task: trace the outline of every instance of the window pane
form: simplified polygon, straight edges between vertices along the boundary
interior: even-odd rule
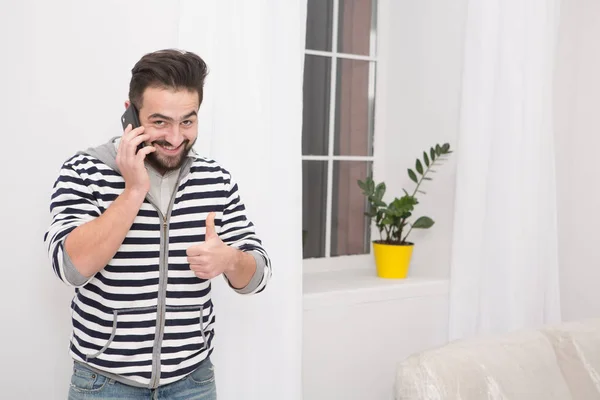
[[[307,55],[305,61],[303,99],[303,120],[302,147],[303,155],[328,155],[330,100],[331,68],[331,58],[325,57]]]
[[[370,45],[371,35],[372,23],[373,18],[376,14],[375,5],[376,7],[376,0],[339,0],[339,17],[338,52],[368,56],[376,50],[373,42],[373,50]]]
[[[312,50],[331,51],[332,47],[332,32],[333,10],[333,0],[308,0],[307,17],[306,48]]]
[[[333,172],[333,191],[331,256],[362,254],[368,254],[370,249],[370,223],[364,214],[367,210],[367,204],[366,200],[357,184],[357,180],[363,180],[370,174],[371,162],[355,161],[335,161]]]
[[[327,204],[327,161],[303,161],[303,211],[303,258],[321,257],[325,257],[326,204]]]
[[[335,138],[334,155],[371,156],[373,153],[372,149],[374,100],[373,94],[369,95],[369,82],[370,68],[374,70],[374,63],[366,61],[339,59],[337,67]]]

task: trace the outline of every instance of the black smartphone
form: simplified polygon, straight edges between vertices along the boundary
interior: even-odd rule
[[[130,104],[127,108],[123,114],[121,118],[123,129],[125,129],[130,124],[132,125],[132,129],[142,126],[139,120],[139,115],[137,110],[133,104]],[[146,145],[142,142],[137,148],[136,153]]]

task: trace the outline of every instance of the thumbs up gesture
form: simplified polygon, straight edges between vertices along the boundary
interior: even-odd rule
[[[206,220],[206,227],[205,242],[189,247],[186,252],[190,268],[198,278],[205,279],[211,279],[225,272],[232,270],[235,265],[237,253],[234,249],[227,245],[221,240],[216,232],[214,223],[215,213],[211,211]]]

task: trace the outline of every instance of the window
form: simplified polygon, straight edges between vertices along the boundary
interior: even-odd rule
[[[376,0],[308,0],[303,100],[302,166],[303,172],[303,258],[325,258],[348,255],[367,254],[370,250],[370,222],[364,215],[367,204],[357,184],[357,180],[365,179],[371,173],[373,162],[373,150],[376,50]]]

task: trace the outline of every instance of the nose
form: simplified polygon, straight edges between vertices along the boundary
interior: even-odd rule
[[[167,132],[164,138],[165,141],[169,142],[172,146],[177,147],[184,141],[184,137],[181,131],[179,124],[173,124]]]

